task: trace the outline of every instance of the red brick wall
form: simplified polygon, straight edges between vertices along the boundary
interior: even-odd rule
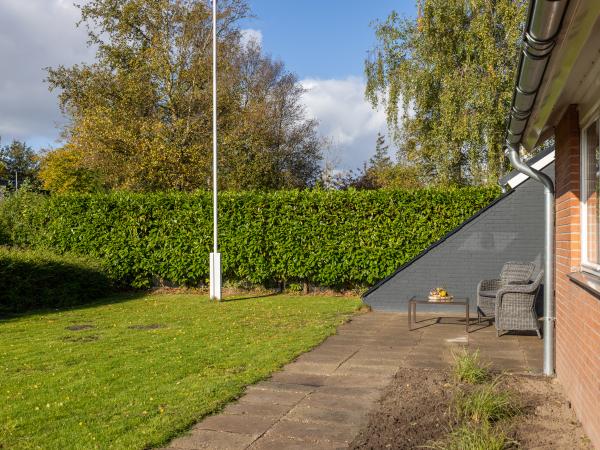
[[[580,139],[577,109],[573,104],[566,112],[556,129],[556,242],[555,272],[556,286],[556,366],[558,378],[593,444],[600,449],[600,298],[589,293],[571,281],[566,274],[580,270],[581,247],[580,240]]]

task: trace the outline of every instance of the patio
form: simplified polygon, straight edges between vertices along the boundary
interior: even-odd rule
[[[477,325],[474,319],[468,333],[465,332],[464,319],[453,316],[438,320],[430,315],[419,315],[414,331],[408,331],[406,314],[396,313],[372,312],[355,316],[352,321],[340,327],[338,333],[310,352],[306,353],[267,380],[250,387],[242,398],[226,407],[221,414],[208,417],[194,427],[188,435],[175,440],[170,444],[169,449],[217,449],[344,448],[351,442],[366,422],[368,414],[399,368],[445,368],[452,362],[452,349],[465,346],[471,350],[479,350],[483,360],[489,362],[494,369],[518,373],[542,373],[542,341],[535,335],[506,334],[497,339],[495,328],[484,323]]]

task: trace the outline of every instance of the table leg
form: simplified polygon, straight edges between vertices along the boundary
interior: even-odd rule
[[[413,302],[413,311],[412,315],[413,325],[413,329],[416,325],[416,307],[417,303],[415,302]]]
[[[470,317],[469,305],[469,303],[467,300],[466,305],[466,333],[470,332],[469,331]]]

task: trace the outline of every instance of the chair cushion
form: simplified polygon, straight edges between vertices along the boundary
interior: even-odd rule
[[[483,297],[495,298],[498,291],[496,290],[483,290],[485,291],[480,291],[479,294],[482,298]]]

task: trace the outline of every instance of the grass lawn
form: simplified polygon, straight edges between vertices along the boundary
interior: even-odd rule
[[[33,314],[0,321],[0,448],[88,449],[93,448],[111,448],[134,449],[161,445],[192,424],[240,394],[245,386],[263,378],[334,333],[336,327],[361,305],[356,298],[279,296],[231,301],[218,304],[198,295],[156,295],[118,297],[96,305],[63,311]]]

